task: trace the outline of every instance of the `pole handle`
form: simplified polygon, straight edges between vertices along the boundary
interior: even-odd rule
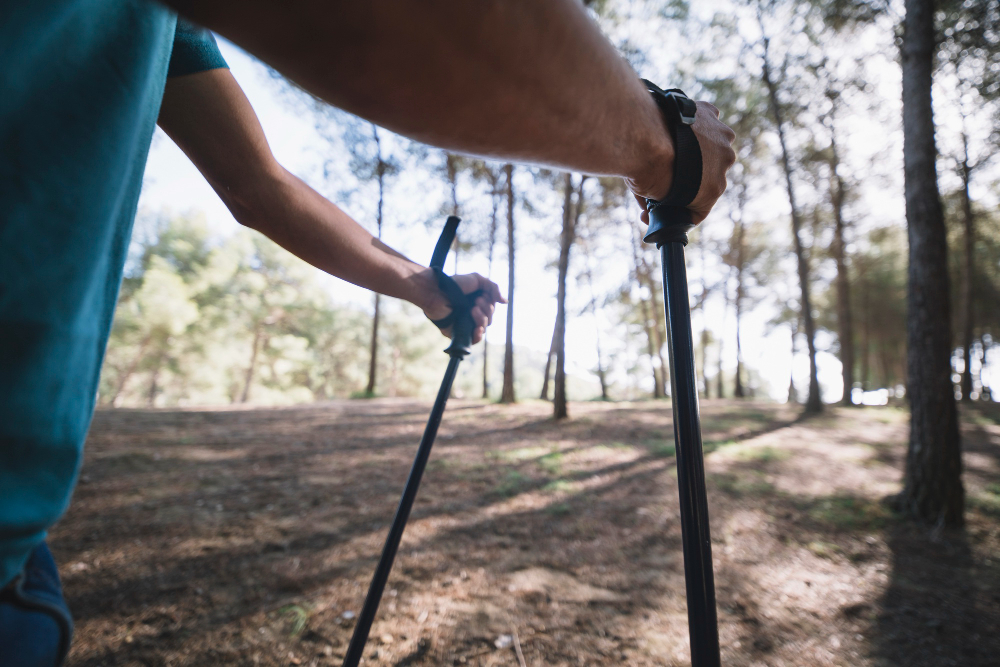
[[[449,216],[435,246],[430,265],[434,273],[439,288],[448,300],[452,310],[447,317],[431,321],[441,330],[452,329],[451,343],[445,351],[453,358],[463,358],[471,352],[472,334],[475,328],[475,323],[471,316],[471,311],[482,291],[478,290],[466,295],[452,277],[444,273],[443,268],[448,254],[457,232],[457,228],[461,220],[456,216]]]
[[[701,184],[703,167],[701,149],[693,129],[698,106],[680,89],[663,90],[647,80],[643,81],[661,112],[674,145],[674,173],[670,190],[666,196],[659,200],[646,199],[646,205],[650,220],[649,227],[643,239],[645,243],[656,243],[658,248],[669,242],[678,242],[685,246],[688,242],[687,232],[695,226],[688,206],[696,197]]]

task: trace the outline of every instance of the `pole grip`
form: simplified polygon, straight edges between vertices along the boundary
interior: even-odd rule
[[[658,248],[662,248],[665,243],[676,242],[686,246],[688,242],[687,232],[695,227],[689,210],[684,207],[665,204],[651,200],[647,200],[647,209],[650,221],[647,231],[642,240],[647,243],[655,243]]]
[[[483,293],[478,290],[469,294],[465,294],[451,276],[446,275],[443,269],[446,259],[457,232],[457,228],[461,220],[455,216],[449,216],[435,246],[430,265],[433,270],[439,288],[449,301],[452,311],[449,316],[432,322],[442,330],[451,329],[451,343],[445,352],[454,358],[463,358],[471,352],[472,339],[475,323],[470,314],[476,299]]]

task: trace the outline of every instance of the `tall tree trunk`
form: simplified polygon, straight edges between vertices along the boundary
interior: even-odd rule
[[[960,167],[963,184],[962,201],[964,232],[964,259],[961,269],[961,302],[962,338],[961,343],[964,355],[964,368],[961,378],[961,392],[963,402],[971,402],[973,389],[972,362],[972,349],[974,334],[973,297],[972,291],[974,260],[974,215],[969,191],[972,169],[969,158],[967,136],[963,130],[962,137],[964,153]]]
[[[376,383],[377,371],[378,347],[378,332],[380,320],[380,294],[376,293],[374,296],[374,311],[372,325],[370,344],[370,353],[368,375],[368,381],[365,391],[366,396],[374,396]]]
[[[745,392],[741,378],[742,370],[742,356],[740,336],[741,332],[742,298],[738,291],[735,306],[736,325],[735,326],[737,355],[734,385],[734,398],[745,398]]]
[[[118,407],[119,398],[123,392],[127,382],[134,373],[142,359],[152,339],[152,334],[148,334],[143,340],[137,353],[127,368],[122,374],[117,384],[115,392],[110,401],[111,407]]]
[[[964,522],[964,495],[960,438],[950,364],[951,337],[946,235],[935,166],[937,156],[931,94],[935,45],[933,0],[906,0],[901,59],[902,64],[905,198],[909,246],[907,333],[908,395],[911,407],[910,434],[903,489],[898,499],[901,510],[922,521],[945,526],[958,526]]]
[[[650,290],[650,297],[652,313],[652,326],[655,339],[655,345],[656,357],[659,363],[658,372],[662,396],[666,396],[670,385],[667,376],[667,365],[663,356],[663,351],[666,335],[664,330],[665,324],[665,314],[661,309],[658,295],[662,290],[662,286],[657,284],[652,270],[643,253],[643,245],[638,245],[638,252],[646,283]]]
[[[147,403],[148,407],[154,407],[155,400],[159,392],[158,379],[162,368],[163,356],[162,351],[157,357],[156,363],[153,369],[147,397]]]
[[[729,301],[727,280],[724,280],[722,284],[723,306],[724,304],[723,320],[720,334],[717,346],[718,354],[717,364],[716,387],[717,392],[716,397],[720,399],[724,398],[723,353],[723,347],[724,333],[726,329],[726,318],[728,314]]]
[[[792,368],[790,372],[788,395],[787,403],[798,403],[798,396],[794,381],[794,360],[798,350],[797,339],[800,327],[800,321],[796,320],[793,325],[791,333],[791,346]]]
[[[450,153],[446,153],[446,163],[447,177],[449,184],[451,199],[451,215],[458,217],[460,209],[457,196],[457,182],[459,166],[459,156]],[[457,230],[453,244],[453,274],[459,274],[459,257],[461,245]]]
[[[867,391],[872,387],[871,380],[871,321],[872,317],[870,309],[869,291],[866,286],[862,286],[862,306],[861,308],[863,317],[862,338],[861,377],[862,390]]]
[[[496,189],[496,184],[494,181],[491,195],[492,205],[492,210],[488,238],[487,253],[488,257],[487,268],[487,277],[492,279],[492,267],[498,222],[498,198],[499,194]],[[488,364],[488,343],[484,334],[483,345],[483,365],[482,388],[482,399],[489,399]],[[490,173],[493,173],[491,168]]]
[[[597,373],[601,390],[601,399],[605,401],[609,400],[608,388],[607,384],[606,371],[603,364],[602,351],[600,341],[600,333],[598,330],[595,335],[597,359]]]
[[[251,354],[245,377],[244,387],[240,399],[239,403],[245,403],[249,400],[250,391],[256,368],[259,348],[260,348],[260,342],[263,336],[263,322],[258,322],[255,326]]]
[[[777,86],[771,74],[769,58],[769,38],[763,37],[764,50],[762,68],[763,79],[768,91],[771,108],[780,144],[782,161],[791,213],[794,248],[797,261],[801,295],[801,307],[810,363],[809,391],[805,409],[806,413],[820,413],[823,408],[820,392],[816,362],[815,335],[815,325],[811,309],[810,286],[810,269],[801,238],[801,220],[794,189],[791,164],[786,141],[783,115],[777,95]],[[761,19],[762,32],[764,27]]]
[[[849,272],[846,261],[845,224],[843,218],[843,208],[845,196],[845,187],[842,179],[837,172],[839,165],[839,154],[831,122],[830,171],[830,193],[835,226],[832,247],[832,254],[836,264],[837,273],[836,280],[838,332],[843,383],[844,388],[841,403],[846,406],[853,406],[852,390],[854,385],[854,368],[855,362],[853,324],[850,302],[850,287]]]
[[[566,306],[567,282],[570,254],[575,239],[576,229],[583,207],[583,188],[587,177],[582,174],[576,191],[576,200],[574,206],[573,195],[574,190],[571,173],[566,173],[564,179],[565,190],[563,227],[560,239],[560,251],[558,264],[557,309],[555,333],[556,363],[554,378],[553,417],[558,420],[566,418],[568,414],[566,387],[565,360]]]
[[[745,240],[745,227],[741,211],[738,221],[733,222],[737,225],[736,236],[737,249],[736,260],[736,291],[734,300],[736,339],[736,367],[734,383],[734,398],[743,398],[745,394],[741,376],[742,368],[742,359],[740,333],[741,329],[742,305],[745,291],[744,280],[746,259]]]
[[[378,334],[380,314],[380,295],[376,293],[374,299],[374,310],[370,346],[370,356],[368,380],[365,392],[366,396],[374,396],[377,376]],[[377,237],[381,240],[383,224],[383,217],[385,174],[387,166],[382,154],[380,139],[377,127],[372,125],[373,135],[377,153],[377,161],[376,170],[378,189],[377,214],[376,218],[377,226]]]
[[[702,326],[700,339],[702,354],[702,371],[701,375],[705,399],[710,398],[710,384],[708,376],[708,362],[707,351],[709,343],[709,335],[707,313],[707,303],[708,289],[706,278],[705,243],[698,243],[699,247],[701,270],[701,284],[700,307],[702,314]]]
[[[602,400],[609,400],[607,381],[602,354],[600,328],[597,319],[597,301],[593,283],[589,252],[587,252],[587,244],[584,245],[586,264],[586,277],[588,284],[590,295],[590,310],[594,318],[595,330],[595,336],[597,359],[597,373],[600,383]]]
[[[543,382],[539,398],[542,400],[549,400],[549,387],[551,376],[552,361],[555,354],[558,322],[556,321],[553,326],[553,331],[547,356],[543,374]]]
[[[655,337],[647,300],[640,295],[639,299],[641,316],[643,320],[643,327],[646,333],[647,347],[647,352],[649,356],[654,384],[653,397],[658,399],[663,397],[660,374],[658,372],[654,361],[656,353],[655,346]],[[645,286],[652,290],[652,286],[646,284],[639,254],[638,241],[633,233],[632,243],[636,280],[640,287]]]
[[[506,332],[503,382],[500,403],[514,403],[516,400],[514,388],[514,368],[512,335],[513,335],[514,296],[515,278],[515,253],[514,212],[515,200],[512,180],[513,174],[513,165],[507,163],[504,168],[506,176],[507,213],[508,279]]]

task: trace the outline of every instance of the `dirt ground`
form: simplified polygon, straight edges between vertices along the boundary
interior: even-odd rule
[[[430,408],[420,401],[381,399],[255,410],[119,410],[98,412],[89,438],[81,481],[69,512],[50,535],[77,627],[70,665],[339,665]],[[366,652],[366,665],[514,665],[546,665],[688,665],[687,627],[670,403],[572,403],[572,420],[556,425],[546,403],[507,407],[468,401],[451,402]],[[834,409],[807,421],[783,405],[706,400],[702,405],[723,665],[966,666],[1000,663],[1000,412],[968,411],[963,415],[969,525],[957,532],[920,529],[891,515],[879,499],[898,490],[907,431],[907,414],[898,408]]]

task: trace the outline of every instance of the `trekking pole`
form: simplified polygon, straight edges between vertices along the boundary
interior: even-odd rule
[[[665,118],[675,145],[674,180],[667,196],[659,201],[647,200],[649,226],[643,241],[656,244],[661,253],[668,349],[671,379],[673,416],[688,613],[692,667],[720,667],[720,655],[713,569],[693,343],[684,251],[688,241],[687,232],[695,226],[687,207],[695,197],[701,184],[702,160],[700,148],[692,127],[697,109],[696,104],[678,89],[664,91],[648,81],[643,80]]]
[[[460,221],[459,217],[449,216],[435,247],[430,265],[436,276],[439,287],[451,303],[452,311],[445,319],[433,321],[441,329],[452,328],[452,340],[445,352],[451,357],[434,404],[376,569],[354,631],[343,663],[343,667],[357,667],[362,656],[389,575],[436,436],[459,364],[470,351],[474,323],[470,311],[480,291],[465,295],[453,279],[445,274],[442,269]]]

